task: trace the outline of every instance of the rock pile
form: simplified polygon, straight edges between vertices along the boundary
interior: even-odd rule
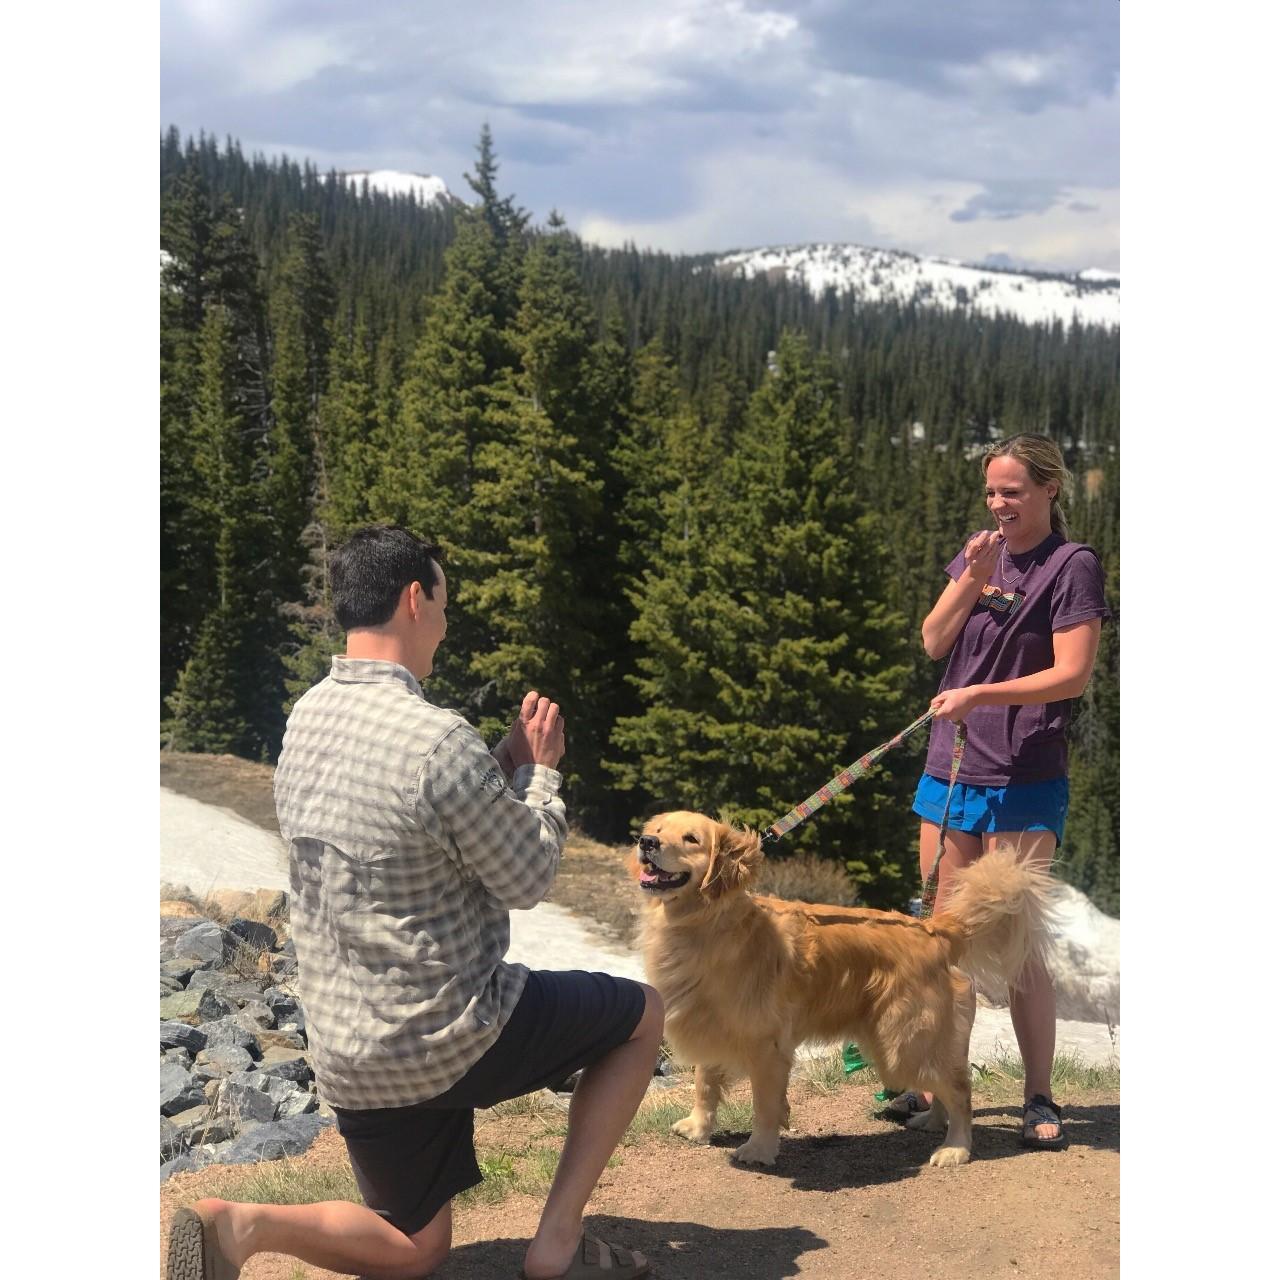
[[[318,1098],[308,1060],[305,1017],[290,984],[297,973],[292,941],[281,942],[276,927],[249,918],[235,917],[225,926],[169,901],[163,902],[160,923],[160,1168],[162,1181],[174,1173],[214,1163],[244,1163],[302,1153],[332,1118]],[[278,894],[277,914],[284,909],[284,894]]]

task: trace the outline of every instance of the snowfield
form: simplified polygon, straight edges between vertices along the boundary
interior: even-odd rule
[[[817,297],[829,288],[867,303],[895,301],[988,315],[1007,314],[1029,323],[1061,322],[1118,327],[1120,323],[1119,274],[1090,269],[1070,278],[979,267],[940,257],[920,257],[908,253],[849,244],[814,244],[752,249],[718,257],[714,270],[752,275],[765,274],[803,284]]]

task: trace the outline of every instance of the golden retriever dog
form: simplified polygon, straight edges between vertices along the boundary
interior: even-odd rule
[[[772,1165],[779,1151],[779,1130],[789,1124],[787,1086],[796,1048],[804,1042],[856,1042],[889,1088],[924,1088],[935,1094],[932,1109],[912,1118],[913,1127],[947,1133],[929,1164],[946,1167],[969,1160],[972,1126],[968,1046],[976,1004],[969,974],[998,983],[1014,980],[1030,956],[1043,954],[1052,920],[1053,879],[1045,870],[1020,862],[1013,848],[992,851],[964,871],[943,911],[926,920],[895,912],[812,904],[754,895],[747,890],[763,860],[760,838],[697,813],[681,811],[658,815],[646,822],[629,865],[647,900],[641,930],[646,971],[666,1005],[666,1035],[679,1062],[695,1064],[695,1101],[691,1113],[671,1127],[692,1142],[708,1143],[724,1086],[733,1076],[748,1075],[752,1087],[753,1120],[750,1138],[732,1154],[740,1162]]]

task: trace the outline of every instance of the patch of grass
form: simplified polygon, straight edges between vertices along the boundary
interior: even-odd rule
[[[1051,1084],[1056,1092],[1118,1091],[1120,1086],[1120,1066],[1115,1062],[1101,1064],[1086,1062],[1077,1051],[1055,1054],[1051,1074]],[[974,1068],[974,1088],[985,1094],[1000,1097],[1010,1094],[1020,1098],[1025,1077],[1024,1064],[1019,1054],[1009,1051],[997,1052],[985,1065]]]
[[[822,859],[811,853],[785,857],[766,857],[754,889],[760,893],[786,899],[835,905],[853,906],[857,897],[857,884],[842,863]]]
[[[800,1078],[817,1093],[829,1095],[838,1091],[851,1081],[852,1077],[846,1077],[841,1050],[836,1050],[822,1056],[801,1061]],[[860,1079],[865,1080],[867,1072],[855,1073]]]
[[[685,1141],[671,1133],[671,1125],[689,1114],[692,1107],[692,1094],[683,1090],[671,1090],[649,1096],[643,1101],[624,1136],[623,1145],[631,1145],[647,1136],[679,1144]],[[722,1100],[716,1116],[715,1131],[748,1132],[751,1126],[752,1107],[749,1090],[744,1089],[742,1097],[727,1097]]]
[[[551,1186],[561,1153],[561,1146],[542,1145],[532,1149],[521,1162],[517,1178],[516,1189],[531,1196],[544,1198]]]
[[[750,1095],[743,1099],[728,1098],[722,1101],[717,1113],[715,1130],[735,1133],[747,1133],[751,1130],[752,1110]]]
[[[484,1180],[479,1184],[460,1193],[456,1198],[459,1205],[494,1204],[503,1200],[515,1189],[519,1177],[514,1157],[505,1151],[478,1155],[477,1162]]]
[[[265,1161],[248,1166],[230,1167],[223,1176],[200,1194],[240,1202],[275,1204],[300,1204],[339,1200],[364,1203],[349,1165],[316,1166],[287,1159]]]
[[[648,1095],[641,1103],[624,1136],[624,1143],[629,1145],[646,1136],[670,1137],[670,1126],[690,1112],[691,1098],[682,1091],[664,1091]]]
[[[565,1113],[558,1107],[545,1098],[539,1091],[498,1102],[488,1110],[492,1116],[503,1118],[526,1117],[540,1119],[556,1119],[563,1122]]]

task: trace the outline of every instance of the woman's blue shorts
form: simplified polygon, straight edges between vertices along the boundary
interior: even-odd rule
[[[1062,840],[1069,796],[1068,779],[1063,777],[1047,781],[996,787],[985,787],[956,782],[948,812],[948,829],[975,834],[1046,830],[1054,831],[1058,845]],[[926,774],[920,779],[912,811],[927,821],[941,825],[948,787],[947,781]]]

